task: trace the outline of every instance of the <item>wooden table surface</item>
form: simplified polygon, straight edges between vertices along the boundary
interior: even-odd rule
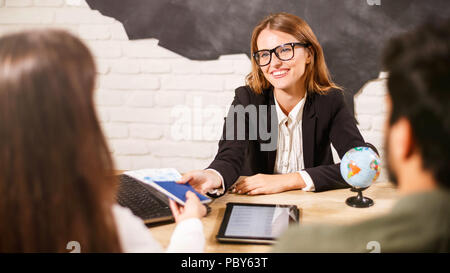
[[[350,189],[343,189],[317,193],[298,190],[269,195],[247,196],[228,193],[210,203],[211,213],[202,219],[206,241],[205,252],[237,253],[252,252],[270,252],[271,245],[238,244],[224,243],[219,243],[216,238],[226,207],[226,203],[231,202],[275,204],[290,204],[297,205],[300,210],[300,225],[316,223],[348,224],[384,214],[390,211],[392,207],[398,199],[399,195],[392,184],[388,182],[376,182],[369,188],[363,192],[363,195],[372,198],[375,203],[372,207],[366,208],[354,208],[346,205],[345,200],[349,197],[356,196],[356,192],[351,192]],[[160,242],[163,247],[167,248],[176,223],[149,228],[153,237]]]

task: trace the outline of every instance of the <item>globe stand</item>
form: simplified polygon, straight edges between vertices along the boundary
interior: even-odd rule
[[[358,195],[353,197],[351,197],[346,200],[346,204],[352,207],[360,208],[364,208],[372,206],[374,203],[374,201],[372,199],[365,197],[364,198],[361,192],[368,188],[356,188],[354,187],[350,190],[358,193]]]

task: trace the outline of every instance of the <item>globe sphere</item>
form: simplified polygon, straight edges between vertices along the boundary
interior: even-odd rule
[[[355,188],[366,188],[370,186],[379,176],[380,172],[380,158],[371,148],[367,147],[356,147],[349,150],[343,157],[341,161],[340,167],[340,171],[343,178],[348,184]]]

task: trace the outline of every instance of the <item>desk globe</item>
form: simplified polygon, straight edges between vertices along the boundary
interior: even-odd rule
[[[357,147],[349,150],[343,157],[341,161],[340,168],[341,175],[348,184],[352,186],[352,191],[358,193],[356,197],[351,197],[346,200],[346,204],[353,207],[362,208],[371,206],[375,203],[373,200],[362,195],[362,191],[366,189],[379,177],[380,171],[380,160],[378,155],[369,147]]]

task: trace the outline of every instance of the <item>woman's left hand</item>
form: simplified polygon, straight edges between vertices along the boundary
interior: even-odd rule
[[[300,189],[306,186],[306,185],[299,173],[291,173],[287,174],[279,174],[275,175],[259,174],[247,177],[237,183],[234,188],[232,192],[234,193],[252,195],[266,194],[270,194],[282,192],[296,189]]]

